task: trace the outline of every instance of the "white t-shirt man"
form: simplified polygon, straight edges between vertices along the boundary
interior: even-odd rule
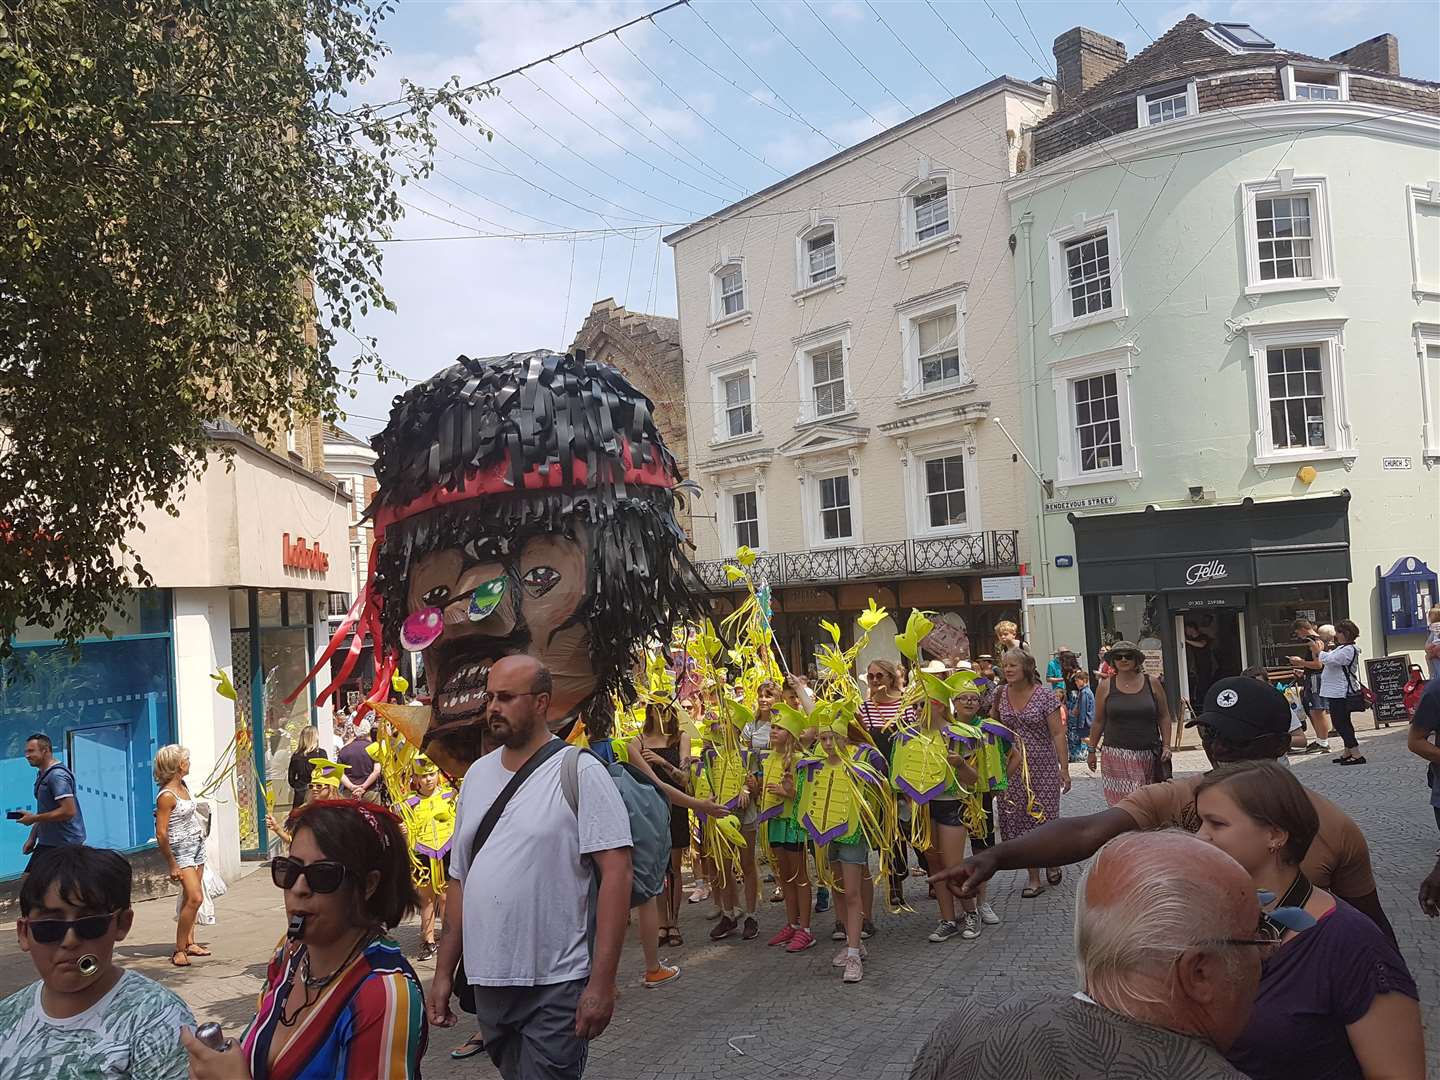
[[[473,836],[484,816],[514,774],[501,765],[501,752],[492,752],[476,760],[467,771],[460,791],[449,875],[464,883],[463,954],[465,975],[469,983],[486,986],[539,986],[588,978],[587,930],[590,920],[592,865],[582,855],[633,846],[627,810],[604,765],[587,753],[578,762],[578,814],[572,812],[561,787],[561,767],[568,750],[551,756],[513,795],[483,847],[472,855]]]

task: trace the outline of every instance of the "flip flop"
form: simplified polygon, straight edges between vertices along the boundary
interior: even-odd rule
[[[1046,890],[1045,886],[1036,887],[1028,886],[1023,889],[1021,894],[1022,898],[1030,899],[1038,897]]]
[[[1047,869],[1046,874],[1046,880],[1052,886],[1057,886],[1062,882],[1063,874],[1060,869]]]
[[[211,951],[207,948],[196,944],[187,945],[186,954],[193,957],[208,957],[212,955]]]
[[[452,1051],[450,1055],[453,1060],[464,1060],[484,1050],[485,1046],[482,1035],[476,1034],[460,1047]]]

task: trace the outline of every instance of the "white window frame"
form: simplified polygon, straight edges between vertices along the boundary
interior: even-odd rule
[[[1440,299],[1440,258],[1428,268],[1434,276],[1428,278],[1424,276],[1425,263],[1420,248],[1422,239],[1417,226],[1419,207],[1422,204],[1440,209],[1440,180],[1431,180],[1425,185],[1408,185],[1406,191],[1406,214],[1412,260],[1412,296],[1417,301]]]
[[[1197,84],[1193,79],[1181,86],[1172,83],[1163,87],[1137,95],[1137,118],[1139,127],[1157,126],[1185,119],[1191,119],[1199,115]],[[1184,96],[1186,113],[1183,117],[1173,117],[1168,120],[1151,120],[1149,114],[1149,105],[1180,96]]]
[[[769,550],[768,522],[765,497],[765,484],[763,478],[753,473],[746,473],[730,477],[717,484],[718,505],[717,511],[722,553],[722,557],[731,557],[737,548],[736,535],[737,520],[734,513],[734,496],[746,493],[754,493],[756,502],[758,543],[754,550],[762,552]]]
[[[805,484],[809,492],[807,511],[807,530],[812,548],[827,548],[851,546],[860,543],[860,527],[858,497],[859,488],[858,477],[848,465],[832,468],[814,470]],[[842,537],[826,538],[824,534],[822,515],[824,510],[822,492],[823,481],[842,477],[846,478],[849,503],[851,534]]]
[[[795,353],[792,361],[798,375],[800,405],[795,425],[800,426],[817,422],[830,422],[855,415],[857,410],[852,381],[852,360],[849,323],[823,329],[794,340]],[[836,346],[841,348],[844,382],[844,403],[839,411],[823,414],[818,413],[814,396],[813,356]]]
[[[1245,226],[1246,295],[1252,297],[1273,293],[1320,289],[1335,290],[1342,285],[1335,268],[1333,238],[1326,176],[1296,177],[1291,169],[1278,169],[1274,178],[1243,183],[1240,188]],[[1305,195],[1310,201],[1312,273],[1310,277],[1267,281],[1261,278],[1260,267],[1257,204],[1259,200],[1277,197],[1286,198]]]
[[[1349,74],[1346,70],[1324,67],[1307,67],[1303,65],[1287,64],[1281,70],[1281,77],[1284,100],[1327,104],[1335,101],[1344,102],[1350,99]],[[1301,96],[1297,87],[1309,85],[1331,85],[1313,83],[1306,75],[1315,72],[1332,73],[1336,75],[1338,81],[1334,85],[1338,96],[1334,99],[1313,99]]]
[[[907,266],[909,257],[952,244],[958,244],[959,232],[956,213],[954,177],[950,171],[934,169],[929,160],[922,160],[917,176],[901,189],[899,202],[900,222],[900,252],[896,257],[903,269]],[[931,192],[943,184],[945,191],[945,199],[947,226],[945,231],[922,240],[918,236],[915,217],[915,199]]]
[[[974,386],[974,379],[969,367],[966,352],[967,285],[960,283],[897,305],[898,321],[902,353],[902,379],[900,400],[904,402],[924,400]],[[923,386],[921,358],[919,351],[919,322],[953,311],[956,321],[956,348],[958,352],[960,372],[957,379],[929,387]]]
[[[918,445],[912,444],[908,447],[905,467],[908,473],[907,502],[911,536],[917,538],[934,538],[974,534],[983,531],[976,451],[974,441],[957,441],[953,437]],[[929,461],[957,456],[963,460],[966,520],[962,525],[930,526],[926,470]]]
[[[833,218],[816,218],[795,236],[795,275],[797,295],[812,295],[844,283],[844,271],[838,224]],[[833,237],[835,271],[827,278],[820,280],[812,280],[809,255],[809,241],[829,231]]]
[[[1420,381],[1422,408],[1422,437],[1423,457],[1427,467],[1440,463],[1440,355],[1432,359],[1428,354],[1429,349],[1440,350],[1440,324],[1415,323],[1414,336],[1420,371]]]
[[[1255,325],[1246,330],[1254,391],[1255,447],[1253,462],[1258,469],[1267,470],[1270,466],[1338,459],[1352,464],[1357,455],[1348,410],[1344,362],[1344,338],[1345,318]],[[1327,444],[1322,448],[1304,447],[1283,450],[1275,448],[1271,422],[1268,380],[1268,351],[1272,348],[1320,346]]]
[[[711,314],[710,327],[715,328],[750,317],[749,294],[750,284],[746,272],[743,258],[735,257],[724,259],[712,269],[710,274],[711,294]],[[725,312],[722,279],[729,274],[738,270],[741,278],[741,307],[733,312]]]
[[[1123,296],[1123,268],[1119,241],[1118,212],[1112,211],[1096,217],[1078,216],[1072,225],[1052,232],[1047,236],[1051,293],[1051,335],[1058,334],[1085,327],[1128,318]],[[1071,244],[1103,231],[1106,237],[1109,260],[1112,304],[1109,308],[1077,317],[1072,314],[1066,255],[1066,248]]]
[[[760,438],[762,434],[758,407],[756,357],[755,353],[749,353],[728,360],[711,368],[709,373],[713,406],[713,427],[711,445],[715,446]],[[740,374],[748,375],[751,395],[750,401],[752,426],[750,431],[740,435],[730,435],[724,382]]]
[[[1115,481],[1138,482],[1142,475],[1140,457],[1134,434],[1131,378],[1137,369],[1135,346],[1127,344],[1113,349],[1057,362],[1051,366],[1052,389],[1054,394],[1057,438],[1056,481],[1058,487],[1064,488]],[[1087,472],[1081,471],[1079,439],[1074,410],[1074,385],[1077,381],[1112,373],[1116,375],[1121,437],[1122,464],[1118,467]]]

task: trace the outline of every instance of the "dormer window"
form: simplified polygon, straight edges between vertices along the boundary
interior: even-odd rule
[[[1282,70],[1282,81],[1286,99],[1293,101],[1316,101],[1320,102],[1348,100],[1348,72],[1334,68],[1307,68],[1288,65]]]
[[[1195,82],[1186,84],[1163,87],[1138,95],[1137,100],[1138,126],[1144,127],[1157,125],[1197,115],[1199,110]]]
[[[1254,29],[1249,23],[1218,22],[1212,24],[1206,32],[1208,36],[1230,52],[1236,54],[1251,52],[1273,51],[1276,44]]]

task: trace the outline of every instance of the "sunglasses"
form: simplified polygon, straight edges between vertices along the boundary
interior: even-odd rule
[[[312,892],[320,894],[332,893],[340,887],[346,875],[345,866],[339,862],[324,860],[305,864],[288,857],[278,857],[271,861],[271,874],[274,885],[282,889],[291,889],[302,875],[306,878],[309,887]]]
[[[79,938],[83,940],[94,940],[104,936],[117,912],[107,914],[87,916],[73,920],[24,920],[30,937],[37,943],[48,945],[58,944],[63,941],[69,931],[73,928]]]

